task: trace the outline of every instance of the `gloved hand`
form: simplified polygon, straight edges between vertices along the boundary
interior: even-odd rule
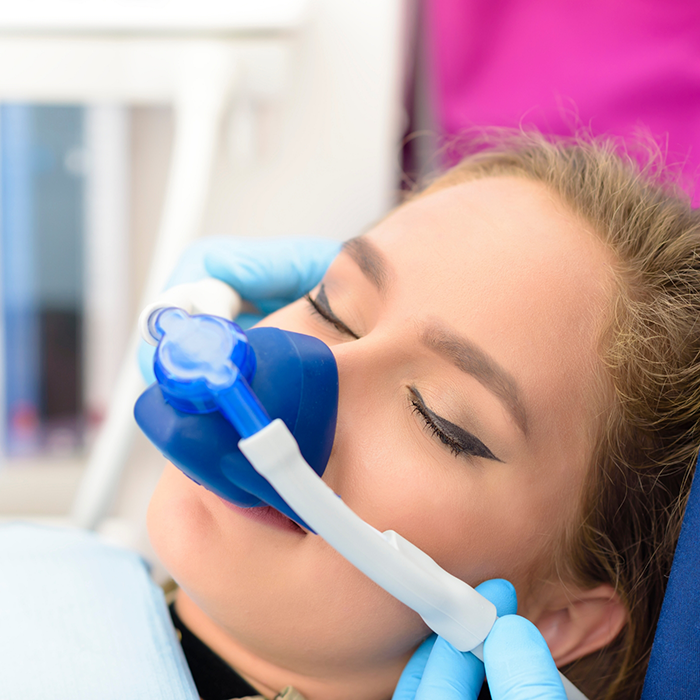
[[[217,278],[233,287],[241,297],[259,310],[260,314],[244,313],[235,321],[244,328],[252,326],[264,316],[296,300],[315,287],[340,249],[341,244],[334,240],[309,238],[249,239],[219,236],[199,239],[187,248],[167,284],[167,288],[199,280],[209,276]],[[153,369],[153,347],[142,341],[139,352],[139,363],[142,374],[148,385],[155,380]]]
[[[493,580],[483,583],[475,589],[496,605],[499,617],[484,644],[484,664],[471,654],[460,652],[442,638],[432,636],[421,645],[406,666],[392,700],[476,700],[482,687],[485,668],[492,700],[567,700],[555,663],[543,638],[535,626],[524,618],[514,615],[517,605],[514,588],[507,581]]]

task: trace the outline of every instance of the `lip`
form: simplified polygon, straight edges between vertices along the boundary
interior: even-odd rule
[[[273,507],[269,506],[260,506],[244,508],[236,505],[221,498],[218,499],[229,509],[249,519],[282,531],[291,532],[304,536],[309,533],[305,529]]]

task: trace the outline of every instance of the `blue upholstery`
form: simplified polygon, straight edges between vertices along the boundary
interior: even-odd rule
[[[198,695],[172,625],[162,592],[151,580],[143,561],[136,553],[108,545],[93,533],[13,523],[0,528],[0,697],[32,700],[198,700]]]
[[[700,700],[700,477],[697,465],[689,499],[655,638],[642,696],[642,700]]]

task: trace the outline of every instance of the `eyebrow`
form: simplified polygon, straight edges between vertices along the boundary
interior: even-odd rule
[[[525,436],[528,432],[528,421],[526,412],[520,398],[517,384],[511,375],[477,345],[433,321],[426,327],[421,336],[424,345],[445,358],[459,369],[475,378],[486,388],[498,397],[508,410]]]
[[[503,403],[524,435],[528,435],[528,417],[520,398],[520,393],[515,379],[480,347],[434,320],[426,327],[421,335],[421,339],[424,345],[445,358],[460,370],[474,377]],[[392,268],[384,254],[370,241],[362,236],[345,241],[341,249],[350,256],[370,282],[382,293],[386,290],[391,278]]]
[[[348,254],[355,262],[365,276],[380,292],[384,292],[388,285],[390,278],[390,267],[385,257],[373,243],[363,237],[356,237],[343,243],[342,250]]]

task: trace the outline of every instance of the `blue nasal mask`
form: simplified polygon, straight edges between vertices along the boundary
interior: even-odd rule
[[[381,587],[419,614],[430,628],[461,651],[471,651],[481,659],[482,644],[496,620],[496,608],[470,586],[442,569],[426,554],[393,530],[380,532],[357,516],[321,479],[333,446],[338,398],[338,372],[331,350],[318,339],[273,328],[252,329],[247,335],[234,323],[218,316],[187,313],[186,309],[234,315],[241,303],[232,290],[219,281],[211,280],[168,291],[170,301],[154,303],[143,312],[140,322],[143,336],[157,345],[154,362],[156,381],[136,402],[136,422],[162,453],[188,476],[222,498],[246,508],[268,504],[318,535]],[[562,677],[569,700],[586,699],[572,684]]]
[[[251,465],[238,448],[239,439],[249,437],[277,418],[281,419],[294,437],[305,460],[320,477],[323,473],[332,448],[337,414],[338,378],[336,363],[330,349],[317,338],[273,328],[251,329],[247,335],[234,323],[218,317],[202,315],[191,316],[180,308],[165,308],[151,320],[151,336],[159,340],[154,359],[154,370],[157,380],[136,402],[135,417],[142,430],[167,458],[188,476],[222,498],[242,507],[270,505],[305,527],[309,527]]]

